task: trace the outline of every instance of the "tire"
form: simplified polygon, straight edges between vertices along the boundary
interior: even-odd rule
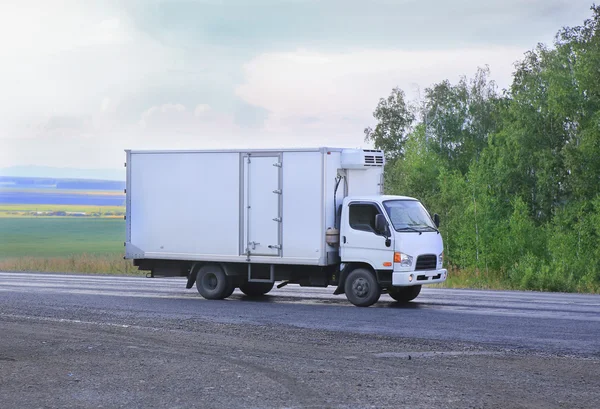
[[[379,300],[381,293],[380,287],[374,275],[369,270],[360,268],[351,272],[346,279],[344,286],[347,299],[356,306],[363,307],[371,306]]]
[[[229,284],[229,286],[223,297],[223,298],[227,298],[231,296],[233,293],[236,287],[231,277],[227,277]]]
[[[262,296],[268,293],[274,287],[274,283],[250,282],[245,282],[239,286],[240,290],[246,295],[250,297],[257,297]]]
[[[198,291],[202,297],[213,300],[216,299],[224,299],[232,286],[231,280],[226,275],[221,267],[217,265],[205,265],[199,269],[196,279],[196,286]]]
[[[420,293],[421,289],[421,285],[413,285],[415,286],[399,287],[392,287],[388,288],[388,293],[392,298],[398,302],[402,303],[406,303],[411,301],[417,297]]]

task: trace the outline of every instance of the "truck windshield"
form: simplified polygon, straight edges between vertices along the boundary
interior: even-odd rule
[[[420,202],[413,200],[393,200],[389,201],[385,201],[383,204],[387,212],[396,231],[437,231],[437,230],[428,213]]]

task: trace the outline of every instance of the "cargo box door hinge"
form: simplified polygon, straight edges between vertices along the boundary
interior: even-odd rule
[[[273,166],[278,167],[282,168],[280,167],[282,167],[282,163],[280,162],[276,162],[278,163],[274,163]]]
[[[279,249],[279,250],[283,247],[280,245],[269,245],[268,248],[273,249]]]

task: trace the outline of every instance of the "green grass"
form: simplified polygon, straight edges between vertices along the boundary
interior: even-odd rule
[[[506,280],[502,280],[495,276],[484,272],[477,271],[459,270],[451,268],[448,268],[448,278],[444,283],[430,285],[433,288],[479,289],[484,290],[507,290],[516,289]]]
[[[134,275],[138,276],[147,274],[145,271],[139,271],[130,260],[123,260],[121,255],[99,255],[75,254],[68,257],[18,257],[14,258],[0,259],[0,271],[52,272],[65,273],[71,273]]]
[[[117,219],[105,218],[37,217],[0,217],[0,271],[35,271],[73,273],[140,275],[145,273],[137,270],[132,264],[131,260],[123,260],[125,233],[125,221],[121,218]]]
[[[125,223],[124,219],[96,218],[45,217],[38,218],[32,217],[5,217],[0,219],[0,259],[26,257],[66,257],[83,254],[96,255],[110,255],[123,254],[124,250],[123,243],[125,239]]]

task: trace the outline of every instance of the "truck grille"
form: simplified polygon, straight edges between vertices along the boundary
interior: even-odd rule
[[[437,257],[434,255],[422,255],[417,258],[417,260],[415,270],[435,270],[437,265]]]

